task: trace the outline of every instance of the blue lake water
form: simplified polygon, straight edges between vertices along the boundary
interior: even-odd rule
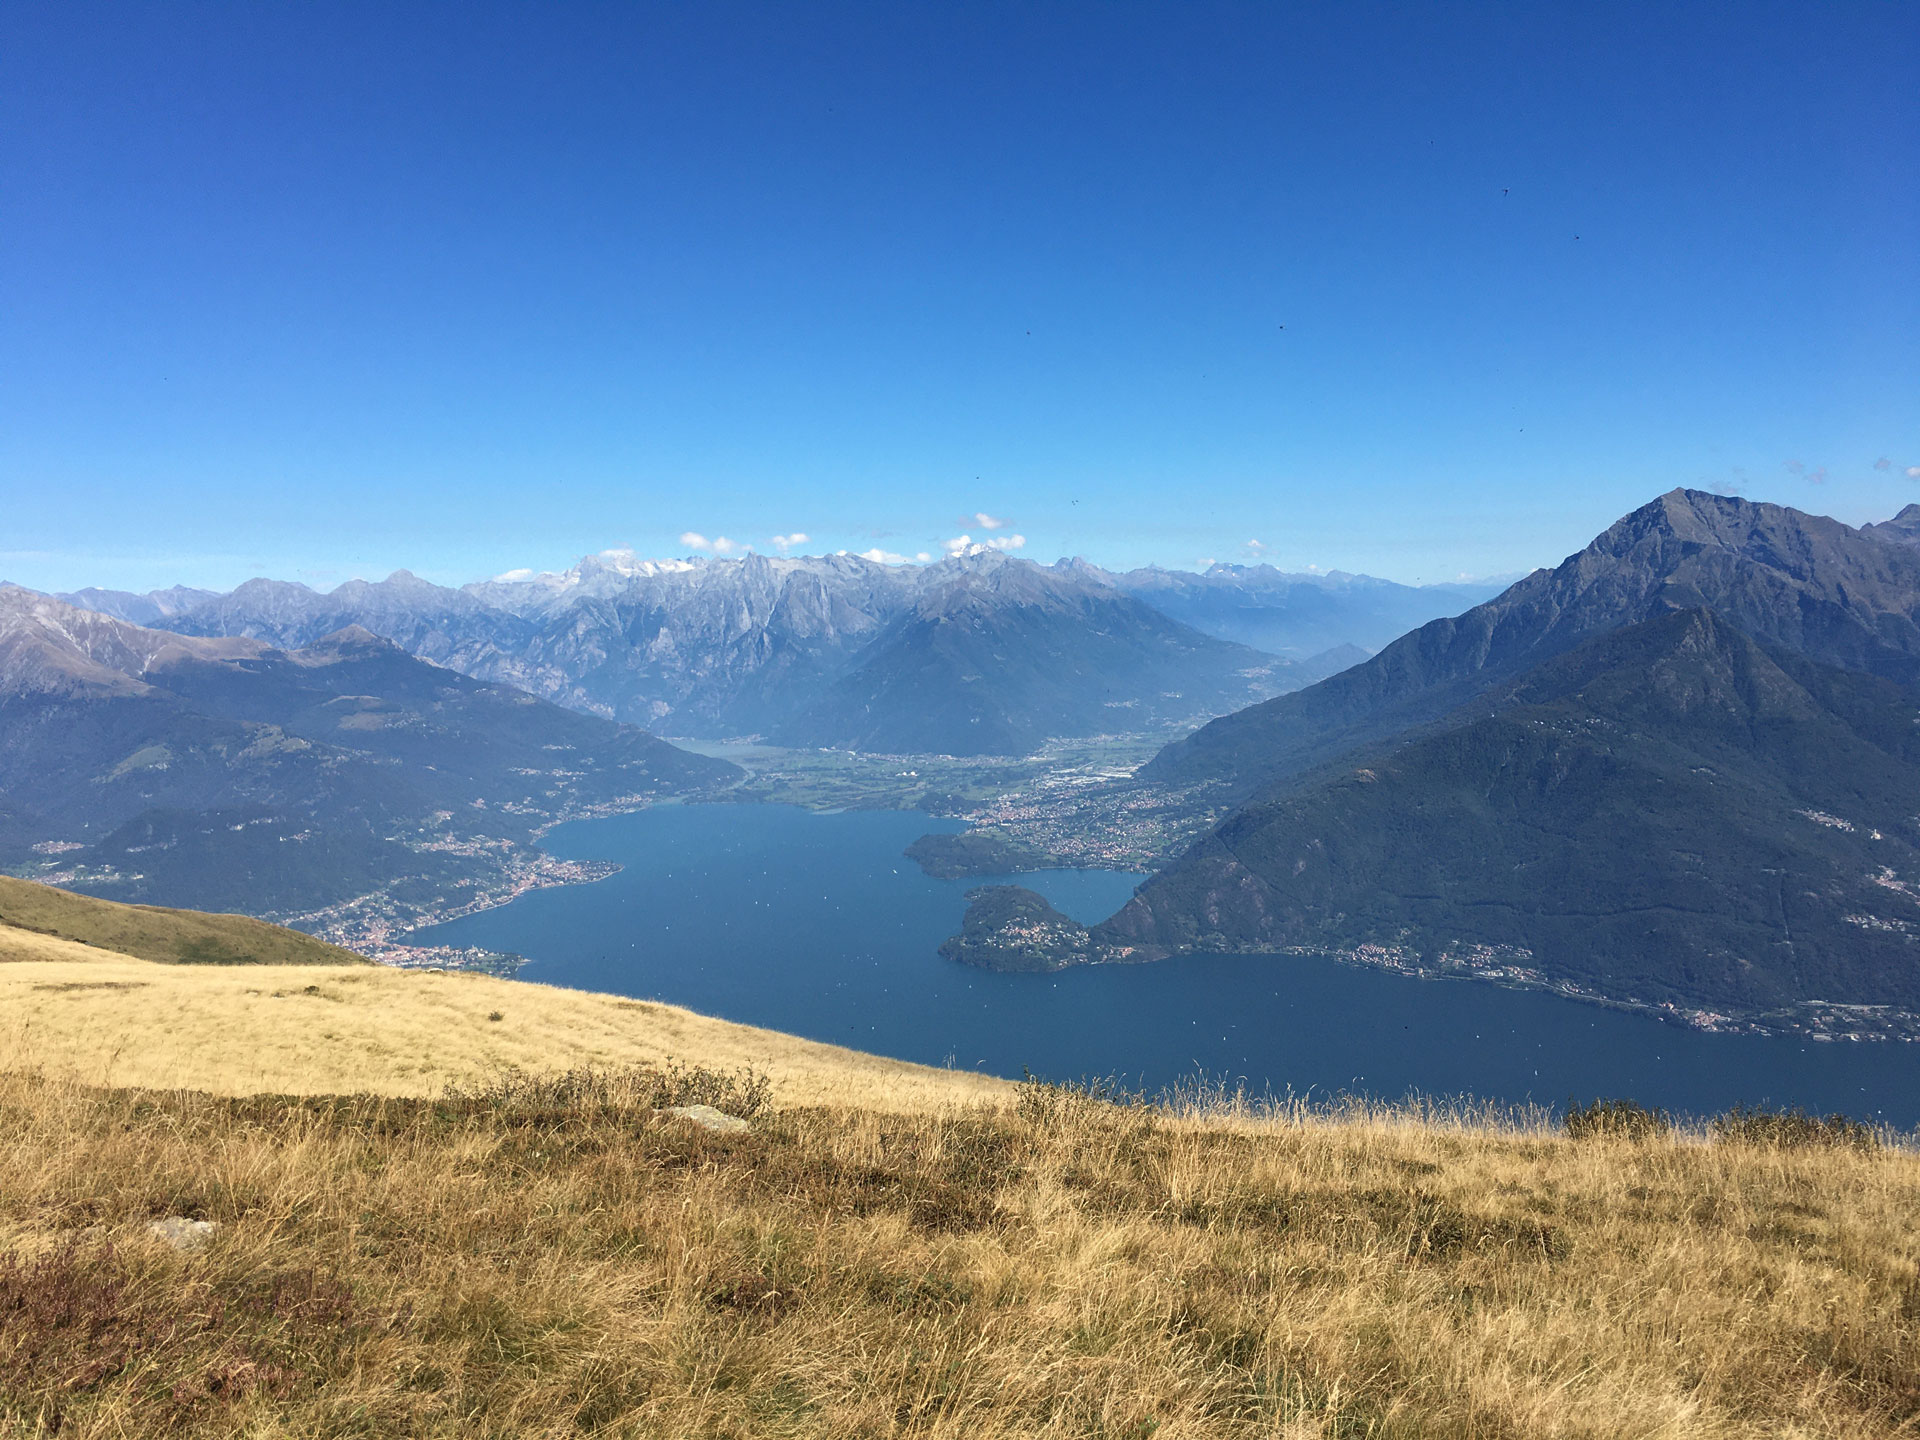
[[[544,843],[557,856],[615,860],[625,868],[606,882],[534,892],[504,907],[417,932],[420,943],[489,947],[529,957],[523,979],[677,1003],[710,1014],[907,1059],[1018,1077],[1024,1069],[1055,1079],[1110,1075],[1153,1089],[1204,1070],[1279,1091],[1480,1096],[1521,1102],[1619,1095],[1693,1114],[1766,1101],[1920,1126],[1920,1044],[1819,1042],[1708,1034],[1547,995],[1474,982],[1417,980],[1311,958],[1203,955],[1138,966],[1083,967],[1053,975],[995,975],[942,960],[935,948],[958,927],[972,881],[934,881],[900,853],[919,834],[963,827],[915,813],[862,811],[824,814],[771,805],[673,806],[557,828]],[[1125,901],[1139,877],[1114,872],[1064,871],[1017,877],[1078,920],[1101,920]]]

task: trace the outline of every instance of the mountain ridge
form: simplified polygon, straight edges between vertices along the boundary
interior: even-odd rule
[[[1704,605],[1726,614],[1750,634],[1849,668],[1910,680],[1920,676],[1920,553],[1821,516],[1694,491],[1674,490],[1628,514],[1554,569],[1537,570],[1494,598],[1456,617],[1431,622],[1328,681],[1215,721],[1157,755],[1141,772],[1148,779],[1177,784],[1223,782],[1244,797],[1348,749],[1441,717],[1482,689],[1576,645],[1585,637],[1668,610]]]
[[[108,888],[118,898],[275,914],[314,909],[401,884],[415,901],[531,861],[530,843],[539,829],[569,814],[725,785],[740,774],[730,763],[685,753],[642,730],[582,714],[423,661],[363,629],[340,630],[303,650],[284,651],[247,638],[203,639],[150,630],[13,587],[0,587],[0,789],[9,803],[1,835],[18,865],[49,844],[63,859],[42,864],[80,889]]]
[[[1401,949],[1417,968],[1478,947],[1600,995],[1698,1010],[1771,1011],[1812,1000],[1920,1009],[1920,904],[1902,876],[1920,873],[1920,753],[1911,694],[1878,678],[1772,654],[1712,611],[1683,609],[1592,638],[1473,705],[1474,713],[1290,793],[1244,806],[1091,933],[1096,942],[1135,947],[1137,958],[1199,948]]]
[[[793,746],[1001,754],[1056,738],[1192,723],[1317,679],[1360,655],[1349,642],[1290,659],[1230,650],[1236,641],[1195,629],[1084,561],[1045,566],[988,549],[921,566],[888,565],[857,555],[645,562],[623,551],[589,557],[561,575],[509,576],[452,590],[399,571],[379,582],[349,581],[324,595],[298,583],[260,579],[157,617],[153,623],[186,636],[251,638],[296,649],[357,622],[420,656],[481,679],[509,684],[573,708],[700,739],[775,736]],[[978,632],[996,631],[1001,642],[915,650],[958,613],[938,614],[967,594]],[[997,707],[978,704],[978,677],[992,678],[1002,668],[1037,706],[1012,693]],[[1077,639],[1105,657],[1097,674],[1064,662]],[[1046,724],[1022,724],[1013,717],[1025,707],[1046,712]],[[930,726],[915,700],[955,718]],[[1004,612],[990,621],[981,613],[985,594]],[[1044,670],[1057,680],[1050,688],[1035,681]],[[1128,630],[1137,643],[1107,643]]]
[[[978,964],[1034,968],[1043,949],[1058,963],[1149,960],[1191,951],[1316,952],[1423,974],[1478,975],[1656,1011],[1711,1026],[1920,1036],[1920,550],[1901,531],[1856,530],[1826,517],[1679,490],[1625,515],[1581,551],[1459,617],[1434,622],[1321,684],[1213,722],[1142,767],[1140,784],[1186,784],[1231,798],[1227,816],[1146,881],[1114,917],[1079,928],[1017,896],[982,894],[950,953]]]

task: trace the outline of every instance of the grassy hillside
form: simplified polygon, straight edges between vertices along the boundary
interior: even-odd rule
[[[32,949],[25,937],[7,936],[7,930],[26,931],[157,962],[172,964],[252,965],[364,964],[362,957],[299,932],[243,916],[119,904],[12,877],[0,876],[0,960]]]
[[[862,1437],[1881,1436],[1910,1433],[1920,1409],[1914,1214],[1920,1165],[1910,1153],[1770,1150],[1686,1140],[1587,1141],[1361,1117],[1339,1124],[1188,1118],[1102,1106],[1056,1092],[899,1115],[837,1105],[779,1107],[738,1137],[699,1132],[611,1085],[584,1098],[559,1088],[445,1100],[232,1098],[82,1087],[13,1073],[0,1087],[0,1434],[115,1435]],[[179,1254],[148,1236],[155,1215],[211,1219],[221,1227],[201,1252]]]
[[[88,963],[20,954],[15,964],[0,964],[0,1069],[27,1066],[89,1082],[221,1093],[437,1095],[450,1085],[474,1085],[511,1068],[533,1071],[688,1060],[732,1072],[749,1066],[769,1076],[791,1103],[840,1103],[892,1110],[987,1098],[1009,1092],[1003,1081],[915,1066],[698,1015],[676,1007],[469,974],[357,966],[188,969],[84,950]]]
[[[349,967],[170,967],[89,951],[85,960],[20,959],[0,974],[0,1436],[220,1436],[1127,1437],[1861,1437],[1912,1434],[1920,1413],[1920,1155],[1846,1143],[1784,1149],[1687,1132],[1580,1139],[1491,1115],[1249,1110],[1226,1102],[1156,1109],[902,1065],[655,1006],[481,977]],[[709,1134],[658,1108],[705,1094],[751,1114],[747,1134]],[[156,1216],[215,1221],[203,1248],[179,1252],[149,1233]],[[747,1063],[772,1076],[770,1097],[736,1081]],[[548,1071],[487,1084],[508,1063]]]

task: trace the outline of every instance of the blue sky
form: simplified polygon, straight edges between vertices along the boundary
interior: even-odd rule
[[[1249,559],[1431,580],[1551,564],[1623,512],[1677,483],[1727,489],[1863,521],[1920,495],[1920,5],[1888,4],[1140,5],[42,4],[17,0],[0,11],[0,576],[45,588],[232,583],[258,572],[323,584],[401,566],[453,582],[621,544],[668,555],[688,532],[756,546],[931,553],[990,514],[1037,559],[1076,553],[1113,565]]]

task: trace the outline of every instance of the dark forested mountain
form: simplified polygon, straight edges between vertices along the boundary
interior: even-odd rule
[[[1601,635],[1478,698],[1455,717],[1403,743],[1361,753],[1276,797],[1246,806],[1150,883],[1096,937],[1156,955],[1191,948],[1399,949],[1429,967],[1483,950],[1602,995],[1689,1008],[1766,1012],[1811,999],[1920,1008],[1920,795],[1920,708],[1904,686],[1766,649],[1711,611],[1687,608]]]
[[[1359,647],[1355,662],[1425,622],[1462,611],[1497,594],[1504,586],[1472,584],[1408,586],[1363,575],[1283,572],[1269,564],[1247,566],[1220,563],[1198,573],[1149,567],[1107,576],[1114,585],[1164,613],[1205,633],[1288,658],[1304,659],[1341,647]]]
[[[1413,969],[1501,974],[1610,999],[1692,1012],[1873,1028],[1881,1012],[1920,1016],[1920,553],[1896,523],[1862,530],[1779,507],[1678,490],[1629,515],[1555,570],[1538,572],[1461,617],[1430,623],[1364,663],[1310,688],[1217,721],[1164,751],[1145,773],[1185,783],[1208,782],[1242,798],[1223,823],[1149,881],[1117,916],[1058,945],[1061,959],[1146,959],[1194,949],[1329,951]],[[1006,896],[985,895],[953,952],[978,963],[1034,964],[1029,924],[995,922],[1020,909]]]
[[[0,787],[8,812],[0,837],[11,842],[16,863],[31,843],[66,848],[82,889],[96,882],[115,898],[272,912],[330,904],[390,884],[455,884],[475,857],[523,842],[554,818],[727,783],[738,773],[730,764],[684,753],[640,729],[582,714],[421,661],[363,630],[349,629],[292,652],[244,638],[186,637],[136,626],[13,587],[0,585]]]
[[[1349,644],[1306,659],[1277,660],[1193,629],[1152,606],[1152,585],[1135,596],[1092,567],[1070,561],[1049,568],[987,550],[923,567],[887,565],[852,555],[651,562],[620,552],[590,558],[563,575],[512,576],[451,591],[400,572],[379,583],[351,582],[324,596],[298,584],[260,580],[160,616],[153,624],[201,638],[243,636],[291,649],[357,624],[415,654],[475,677],[509,684],[573,708],[702,739],[763,734],[797,746],[994,753],[1028,749],[1049,738],[1188,725],[1319,678],[1365,655]],[[121,611],[150,597],[115,597]]]
[[[1908,681],[1920,675],[1920,550],[1824,517],[1717,495],[1678,489],[1631,513],[1553,570],[1540,570],[1458,617],[1433,621],[1397,641],[1370,660],[1314,686],[1218,720],[1158,755],[1143,774],[1171,783],[1223,782],[1242,795],[1367,743],[1445,716],[1476,694],[1595,635],[1679,608],[1708,607],[1753,638],[1828,664]]]

